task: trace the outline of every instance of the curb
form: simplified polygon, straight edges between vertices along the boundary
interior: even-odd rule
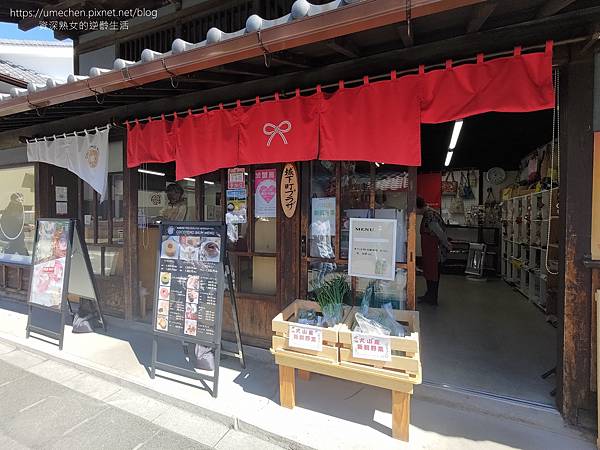
[[[0,335],[0,343],[10,346],[65,365],[73,367],[84,372],[98,377],[122,387],[130,389],[146,396],[179,408],[193,414],[224,425],[230,429],[243,432],[264,441],[292,450],[315,450],[315,448],[293,441],[283,436],[271,432],[249,423],[235,416],[231,416],[158,392],[124,375],[116,373],[112,370],[99,365],[95,365],[77,360],[66,359],[39,349],[31,347],[24,343],[1,334]]]

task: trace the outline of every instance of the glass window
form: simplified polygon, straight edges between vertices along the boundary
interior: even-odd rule
[[[142,225],[156,220],[189,221],[196,220],[195,201],[195,179],[187,178],[179,181],[175,181],[175,163],[166,164],[146,164],[138,169],[138,224]]]
[[[222,199],[222,188],[220,172],[216,171],[205,175],[202,177],[203,181],[203,187],[204,191],[203,200],[204,207],[203,218],[206,221],[221,221],[223,216]]]
[[[311,161],[311,180],[310,193],[311,201],[311,211],[310,226],[308,238],[309,248],[309,256],[314,257],[331,259],[335,257],[335,244],[337,228],[336,207],[336,163],[329,161]]]
[[[124,214],[123,203],[124,199],[123,194],[123,174],[111,174],[112,196],[113,209],[112,213],[113,217],[113,243],[121,244],[125,241],[123,237],[124,231]]]
[[[30,264],[35,230],[35,172],[34,165],[28,166],[0,169],[0,261],[21,264]]]
[[[406,262],[407,246],[407,237],[408,215],[407,216],[409,182],[408,173],[405,167],[392,165],[380,164],[375,170],[375,206],[374,217],[384,219],[393,219],[397,220],[396,238],[397,242],[396,247],[396,262]]]
[[[341,208],[342,212],[341,243],[340,254],[342,259],[348,259],[349,233],[349,219],[354,218],[369,217],[370,197],[370,182],[371,174],[370,163],[366,162],[349,162],[341,162]]]
[[[239,292],[269,295],[275,295],[277,291],[277,282],[276,257],[271,257],[255,256],[251,257],[245,256],[240,256],[234,259],[234,277],[237,276],[236,285]]]
[[[260,253],[276,253],[277,230],[276,221],[278,206],[277,177],[277,168],[261,168],[254,170],[254,251]]]
[[[248,195],[249,189],[249,177],[247,168],[243,168],[243,180],[236,179],[232,181],[232,185],[233,189],[229,189],[230,185],[229,180],[225,194],[225,199],[224,203],[225,209],[225,221],[227,226],[228,242],[228,246],[230,250],[238,252],[247,252],[250,250],[249,245],[249,228],[248,223],[250,219],[248,211],[248,202],[251,200]],[[229,170],[226,170],[224,175],[229,178]]]

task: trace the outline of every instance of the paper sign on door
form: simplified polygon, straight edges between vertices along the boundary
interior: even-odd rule
[[[389,336],[375,336],[362,333],[352,333],[352,354],[354,358],[358,358],[382,361],[391,361],[391,342]]]
[[[299,348],[317,351],[322,351],[322,345],[323,339],[321,330],[315,327],[302,326],[298,325],[289,325],[289,346]]]

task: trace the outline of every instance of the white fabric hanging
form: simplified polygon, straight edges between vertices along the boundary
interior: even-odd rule
[[[108,143],[109,127],[101,131],[97,129],[93,134],[85,132],[85,136],[74,136],[56,137],[52,140],[39,140],[27,143],[27,153],[29,162],[42,162],[65,168],[78,176],[89,184],[103,199],[106,192],[108,173],[108,157],[109,147]]]

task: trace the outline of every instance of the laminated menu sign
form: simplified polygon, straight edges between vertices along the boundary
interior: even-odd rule
[[[391,344],[389,336],[377,336],[354,332],[352,334],[352,357],[357,358],[384,361],[391,361]]]
[[[348,275],[374,279],[395,280],[396,242],[397,221],[393,219],[380,219],[350,218],[350,232],[349,236],[350,244],[348,267]]]
[[[158,268],[155,306],[154,329],[159,332],[166,333],[170,335],[183,337],[187,340],[215,341],[217,319],[220,315],[223,295],[222,266],[223,230],[219,225],[192,223],[167,223],[161,224],[161,241]]]
[[[28,302],[41,306],[58,310],[60,309],[63,297],[67,254],[71,237],[71,220],[64,220],[49,219],[39,221],[35,241],[31,289]]]

